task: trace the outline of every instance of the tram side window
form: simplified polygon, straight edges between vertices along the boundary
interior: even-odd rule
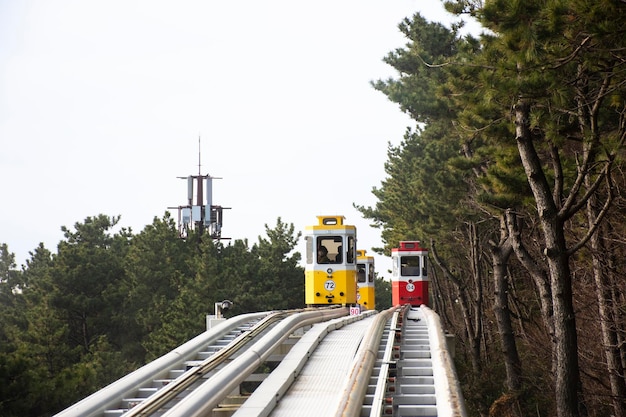
[[[374,269],[374,265],[372,264],[369,269],[368,280],[371,283],[375,282],[374,281],[375,274]]]
[[[424,256],[422,262],[422,276],[427,276],[427,258],[428,257]]]
[[[347,259],[346,257],[347,263],[352,264],[355,262],[355,250],[356,242],[354,237],[349,235],[348,240],[348,246]]]
[[[420,276],[420,256],[401,256],[401,275],[406,276]]]
[[[313,240],[310,236],[306,236],[305,238],[306,246],[306,263],[308,264],[312,264],[313,262],[314,257],[313,250]]]
[[[359,283],[363,283],[366,282],[366,268],[365,264],[357,264],[357,278]]]

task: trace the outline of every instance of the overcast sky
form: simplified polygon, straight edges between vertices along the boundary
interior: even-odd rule
[[[419,11],[429,20],[448,21],[439,3],[431,0],[227,0],[140,1],[128,0],[6,0],[0,2],[0,241],[7,244],[21,266],[41,241],[54,253],[63,236],[61,228],[100,214],[121,215],[120,225],[139,232],[170,207],[186,204],[186,182],[176,177],[198,174],[198,137],[201,137],[201,173],[214,176],[213,203],[226,207],[223,236],[249,240],[250,246],[265,234],[265,224],[274,227],[278,217],[302,231],[321,214],[341,214],[358,229],[359,248],[382,247],[379,230],[371,228],[351,204],[371,206],[376,202],[370,191],[384,180],[387,143],[399,144],[410,121],[393,102],[369,86],[372,80],[398,76],[382,59],[389,52],[407,44],[397,27],[401,20]],[[377,271],[386,277],[391,261],[377,256]]]

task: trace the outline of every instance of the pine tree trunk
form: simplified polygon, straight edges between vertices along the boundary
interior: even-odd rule
[[[514,393],[518,393],[521,387],[521,363],[517,349],[511,318],[508,298],[509,290],[508,286],[507,269],[508,260],[512,252],[512,247],[509,240],[506,237],[507,233],[504,219],[502,219],[501,236],[500,244],[492,246],[491,253],[494,283],[495,296],[494,305],[494,312],[499,333],[502,351],[504,356],[508,391]]]
[[[618,417],[626,417],[626,384],[624,378],[624,370],[621,360],[615,321],[613,317],[611,305],[612,295],[609,287],[606,283],[608,272],[603,259],[608,250],[602,245],[601,231],[594,234],[591,238],[593,274],[596,285],[596,292],[604,352],[611,390],[613,406],[613,416]],[[588,219],[590,225],[596,221],[596,214],[593,205],[594,199],[590,199],[587,209]]]
[[[564,232],[564,225],[560,218],[539,158],[533,144],[530,129],[530,105],[521,99],[515,106],[516,139],[520,156],[535,200],[544,239],[544,254],[547,260],[550,279],[554,319],[555,368],[555,403],[559,417],[576,417],[580,415],[579,408],[582,404],[580,393],[580,382],[576,326],[572,295],[571,276]]]
[[[458,277],[453,274],[439,256],[435,242],[431,240],[430,244],[434,262],[442,272],[445,279],[453,285],[457,293],[457,302],[461,311],[467,337],[468,343],[471,346],[470,351],[470,359],[473,371],[476,375],[480,374],[481,369],[480,354],[480,334],[475,331],[480,328],[477,322],[483,312],[476,312],[476,307],[472,306],[471,297],[468,291],[468,286],[463,284]]]

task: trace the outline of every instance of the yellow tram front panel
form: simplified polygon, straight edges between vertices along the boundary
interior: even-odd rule
[[[306,244],[305,289],[305,304],[310,305],[324,305],[335,304],[348,305],[357,303],[356,266],[356,227],[344,224],[344,216],[317,216],[318,224],[314,226],[307,226],[305,238]]]
[[[306,286],[305,303],[309,305],[334,304],[340,304],[345,305],[352,304],[356,304],[357,300],[356,291],[356,285],[354,282],[354,273],[351,271],[333,271],[331,275],[324,271],[315,271],[306,273],[305,286]]]
[[[366,255],[366,250],[357,250],[357,303],[368,310],[375,310],[375,280],[374,257]]]

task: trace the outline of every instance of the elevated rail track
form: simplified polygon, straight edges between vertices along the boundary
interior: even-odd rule
[[[160,358],[117,381],[61,412],[55,417],[129,417],[150,416],[183,417],[220,416],[226,417],[335,416],[355,417],[406,416],[466,416],[465,406],[439,317],[427,307],[415,308],[404,306],[380,312],[368,311],[354,316],[344,307],[255,313],[236,316],[219,324]]]

